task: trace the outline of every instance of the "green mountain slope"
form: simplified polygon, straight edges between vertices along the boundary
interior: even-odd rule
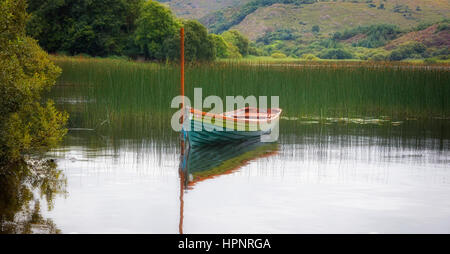
[[[314,25],[318,25],[320,29],[320,35],[326,37],[336,32],[362,25],[381,24],[379,23],[394,24],[403,29],[412,28],[423,22],[435,22],[450,17],[450,0],[162,0],[171,7],[178,16],[186,18],[194,18],[199,20],[209,28],[210,32],[218,33],[235,28],[253,40],[263,37],[267,33],[279,30],[285,30],[293,33],[297,33],[306,39],[316,36],[311,32]]]
[[[276,4],[266,7],[259,8],[254,12],[248,15],[238,24],[230,28],[236,29],[253,40],[260,38],[266,33],[278,30],[287,29],[299,33],[302,37],[311,38],[317,36],[311,32],[314,25],[319,25],[321,35],[326,36],[332,35],[335,32],[362,25],[381,24],[394,24],[403,29],[412,28],[423,22],[435,22],[450,17],[450,1],[446,0],[388,0],[384,1],[371,3],[361,2],[342,2],[340,1],[320,2],[298,6],[291,4]],[[380,9],[380,4],[383,4],[384,8]]]
[[[405,34],[396,39],[391,41],[385,45],[384,49],[390,50],[394,49],[400,45],[413,41],[417,42],[422,43],[427,47],[444,48],[450,49],[450,29],[448,29],[448,24],[442,23],[440,24],[435,24],[426,28],[422,30],[417,31],[413,31]]]
[[[449,59],[449,36],[448,20],[450,16],[450,0],[249,0],[237,2],[233,0],[213,0],[204,5],[200,4],[202,0],[169,0],[169,6],[183,17],[189,14],[182,14],[185,9],[180,10],[177,6],[199,4],[196,14],[191,10],[189,17],[196,18],[208,28],[210,32],[219,34],[228,30],[237,30],[254,42],[253,46],[257,55],[269,56],[281,53],[280,58],[284,55],[295,57],[318,57],[326,59],[398,60],[407,59],[419,59],[439,57],[443,59]]]
[[[208,14],[215,12],[228,7],[233,7],[242,5],[252,0],[159,0],[159,2],[167,4],[174,12],[178,17],[189,19],[199,19],[203,17]]]

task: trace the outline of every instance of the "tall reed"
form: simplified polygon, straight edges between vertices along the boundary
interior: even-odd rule
[[[280,107],[284,110],[283,116],[295,118],[368,118],[388,118],[396,120],[446,118],[450,116],[450,106],[448,98],[450,94],[450,72],[448,68],[431,68],[403,65],[392,65],[385,63],[374,65],[345,64],[341,66],[339,62],[303,65],[250,64],[238,62],[220,62],[212,64],[190,65],[186,67],[186,95],[193,99],[194,87],[203,87],[203,96],[216,95],[224,99],[228,96],[279,96]],[[170,128],[171,115],[176,109],[170,108],[171,99],[180,93],[180,85],[179,66],[166,64],[138,63],[117,60],[56,58],[55,62],[62,68],[63,72],[50,96],[60,100],[59,105],[71,113],[70,126],[75,127],[105,129],[112,128],[164,135],[175,136]]]

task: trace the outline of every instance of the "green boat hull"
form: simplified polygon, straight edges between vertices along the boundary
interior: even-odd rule
[[[220,128],[211,124],[193,120],[189,120],[190,127],[191,127],[189,131],[183,130],[185,137],[189,143],[190,146],[196,146],[214,144],[220,143],[241,142],[246,140],[255,139],[259,139],[263,134],[267,134],[269,131],[263,131],[259,130],[253,131],[240,131],[236,130],[228,129],[224,127]]]

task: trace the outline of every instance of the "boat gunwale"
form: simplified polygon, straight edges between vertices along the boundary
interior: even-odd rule
[[[267,111],[279,111],[268,118],[267,117],[261,118],[251,119],[253,118],[240,118],[227,116],[227,114],[241,110],[245,110],[254,109],[260,110],[256,108],[247,107],[232,111],[230,111],[218,114],[207,112],[206,112],[189,107],[186,107],[189,113],[191,113],[198,116],[200,115],[203,117],[207,116],[216,119],[220,119],[220,118],[225,121],[230,121],[244,123],[257,123],[266,122],[270,123],[272,121],[277,120],[280,116],[282,112],[282,108],[268,108]]]

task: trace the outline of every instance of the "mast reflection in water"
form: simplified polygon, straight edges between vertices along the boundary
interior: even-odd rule
[[[272,156],[278,153],[278,143],[260,143],[259,138],[237,143],[217,144],[189,147],[188,143],[181,142],[181,153],[179,174],[180,180],[180,214],[179,233],[183,235],[184,203],[184,193],[194,188],[194,186],[203,181],[224,175],[233,173],[250,162],[259,158]]]

